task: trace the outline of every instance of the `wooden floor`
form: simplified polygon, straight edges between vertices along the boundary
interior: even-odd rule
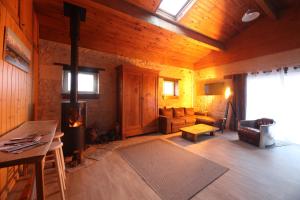
[[[128,139],[122,142],[122,146],[129,145],[157,138],[163,138],[179,146],[229,168],[230,170],[196,195],[192,200],[233,200],[237,199],[241,200],[245,199],[250,200],[300,200],[300,145],[291,145],[271,148],[262,150],[239,141],[236,134],[237,133],[227,132],[224,134],[213,137],[205,136],[197,143],[192,143],[181,138],[179,133],[168,135],[158,135],[142,136]],[[135,200],[160,199],[156,194],[126,162],[115,152],[104,157],[101,161],[94,162],[89,166],[72,173],[67,173],[67,199],[76,200],[86,200],[90,199],[101,200]],[[57,184],[53,181],[48,181],[46,186],[48,190],[47,199],[59,199]]]

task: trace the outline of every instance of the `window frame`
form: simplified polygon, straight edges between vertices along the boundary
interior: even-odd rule
[[[194,4],[197,1],[195,0],[187,0],[187,1],[184,5],[178,12],[176,15],[173,15],[162,9],[160,9],[160,6],[163,0],[162,0],[158,6],[156,11],[156,15],[157,13],[158,15],[170,20],[175,21],[179,21],[186,13]]]
[[[179,79],[167,78],[163,78],[163,91],[162,89],[163,97],[166,98],[175,99],[179,98]],[[173,82],[174,83],[173,94],[174,95],[168,95],[164,94],[164,85],[165,81],[169,82]]]
[[[100,88],[100,72],[99,74],[100,69],[91,68],[83,67],[79,67],[78,72],[78,73],[83,74],[90,74],[94,76],[94,88],[93,92],[78,91],[78,99],[98,99],[100,95],[99,96]],[[70,91],[68,91],[68,73],[71,72],[71,68],[69,67],[65,67],[63,68],[62,79],[62,94],[61,94],[63,99],[69,99],[70,97]]]

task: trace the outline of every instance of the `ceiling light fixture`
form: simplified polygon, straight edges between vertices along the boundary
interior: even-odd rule
[[[248,9],[246,13],[244,14],[242,18],[242,22],[246,23],[249,22],[253,21],[259,17],[260,15],[260,13],[258,11],[254,10],[252,10]]]

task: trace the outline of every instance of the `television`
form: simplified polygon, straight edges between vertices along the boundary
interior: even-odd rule
[[[218,82],[214,83],[206,83],[204,86],[205,95],[223,95],[225,90],[225,83],[223,82]]]

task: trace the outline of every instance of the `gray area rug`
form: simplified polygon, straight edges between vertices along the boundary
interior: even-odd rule
[[[121,148],[117,150],[120,154],[137,172],[154,191],[164,200],[185,200],[191,198],[219,177],[225,173],[228,169],[211,161],[163,140],[158,139],[126,147]]]

